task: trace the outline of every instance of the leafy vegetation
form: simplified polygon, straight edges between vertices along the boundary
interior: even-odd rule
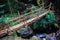
[[[33,2],[33,0],[28,0],[29,1],[28,3],[20,2],[20,0],[4,0],[5,1],[1,0],[1,2],[0,2],[1,4],[0,4],[0,14],[1,16],[0,16],[0,23],[4,23],[4,25],[8,25],[9,24],[9,26],[13,26],[19,24],[19,22],[15,23],[16,22],[16,20],[10,22],[7,22],[7,21],[12,19],[12,17],[17,17],[18,16],[18,10],[20,12],[20,14],[24,15],[23,14],[27,14],[28,12],[29,14],[27,16],[28,19],[30,18],[30,16],[33,17],[30,15],[29,14],[36,14],[37,16],[40,15],[40,13],[43,13],[46,9],[42,8],[42,6],[40,5],[42,3],[42,0],[40,0],[35,3],[32,3]],[[31,24],[31,25],[29,25],[31,28],[35,30],[40,27],[41,29],[38,30],[44,30],[45,28],[50,27],[53,25],[54,28],[57,28],[58,26],[56,22],[55,16],[53,11],[49,11],[49,13],[48,14],[46,14],[46,16],[44,16],[44,17],[34,22],[34,23]],[[24,33],[29,34],[29,30],[25,28],[25,29],[22,30],[25,31],[25,32],[22,33],[21,31],[18,31],[21,32],[22,34]],[[13,37],[17,37],[17,34],[16,31],[12,35]],[[41,10],[39,10],[39,12],[35,10],[41,8]],[[36,3],[38,4],[38,6],[36,6]],[[46,0],[43,0],[46,3]],[[34,40],[34,36],[32,40]],[[11,36],[8,36],[8,37],[11,37]],[[31,11],[32,13],[30,13]],[[30,2],[31,2],[31,5]],[[26,16],[23,16],[26,17]],[[26,32],[26,31],[28,31]],[[25,35],[25,36],[27,36]],[[7,7],[6,7],[7,6]],[[15,23],[15,24],[14,23]],[[26,31],[25,31],[26,30]],[[28,32],[28,33],[27,33]],[[24,35],[23,35],[24,36]],[[37,39],[36,40],[37,40]]]
[[[56,27],[57,27],[59,26],[54,24],[57,24],[55,18],[54,12],[50,11],[47,15],[46,13],[46,16],[41,19],[37,21],[35,21],[32,25],[34,26],[30,26],[34,29],[35,29],[39,27],[45,28],[50,25],[53,24],[55,28]]]

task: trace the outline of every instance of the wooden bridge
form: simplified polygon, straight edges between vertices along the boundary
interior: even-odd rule
[[[42,7],[43,10],[40,9],[42,8],[39,8],[34,11],[32,11],[23,15],[20,15],[18,11],[19,16],[15,18],[11,18],[13,19],[6,21],[9,22],[10,22],[14,20],[18,20],[14,23],[19,22],[19,24],[13,26],[0,31],[0,35],[4,36],[2,35],[5,34],[10,34],[8,33],[12,32],[16,30],[20,30],[19,29],[29,25],[34,22],[42,18],[43,17],[50,11],[51,5],[50,5],[48,10],[47,10],[43,8]],[[28,17],[28,15],[29,15],[29,16]]]
[[[46,10],[45,12],[39,15],[29,19],[19,23],[19,24],[16,25],[8,28],[1,31],[0,30],[0,35],[6,33],[7,34],[11,32],[12,31],[18,30],[19,29],[25,26],[27,26],[32,23],[39,19],[40,19],[44,16],[50,11]]]

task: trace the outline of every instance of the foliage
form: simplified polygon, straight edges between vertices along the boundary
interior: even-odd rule
[[[3,14],[5,13],[3,12],[5,12],[3,8],[3,7],[6,5],[2,4],[0,6],[0,15]]]
[[[6,7],[9,7],[7,5],[7,1],[6,0],[2,1],[4,0],[0,0],[0,18],[2,14],[4,15],[7,11],[8,13],[8,9],[10,9]]]
[[[6,5],[5,0],[3,1],[1,0],[0,3],[0,23],[2,23],[3,22],[1,17],[4,13],[5,14],[6,11],[5,8]]]
[[[58,26],[55,20],[55,16],[53,12],[51,11],[47,14],[46,15],[46,16],[41,19],[37,21],[35,21],[32,25],[34,26],[31,28],[35,29],[39,27],[39,26],[43,28],[47,28],[46,27],[53,24],[55,28],[56,27]],[[55,26],[55,24],[56,24],[56,25]]]
[[[0,17],[0,23],[2,23],[2,19]]]
[[[55,15],[54,15],[54,12],[51,11],[49,11],[49,13],[48,14],[46,14],[46,16],[43,17],[44,17],[38,20],[38,21],[35,21],[33,24],[31,24],[31,26],[33,29],[37,29],[38,27],[41,27],[41,28],[47,28],[48,26],[53,24],[55,28],[59,26],[57,24],[55,20]],[[23,13],[28,13],[32,11],[33,13],[37,13],[34,10],[36,10],[37,8],[36,6],[33,5],[29,5],[29,7],[27,7],[27,5],[25,3],[22,2],[22,3],[18,3],[15,0],[9,0],[10,3],[10,7],[13,9],[11,11],[13,11],[13,13],[17,17],[18,13],[17,13],[19,11],[21,12],[22,11]],[[2,15],[3,14],[3,16],[1,16],[1,18],[0,18],[0,23],[4,22],[5,24],[9,24],[13,26],[19,23],[14,24],[16,22],[16,20],[15,21],[12,21],[9,23],[6,21],[11,20],[13,16],[11,16],[11,14],[7,14],[5,15],[5,13],[9,13],[5,11],[9,10],[9,7],[7,6],[7,3],[8,1],[6,2],[6,0],[3,1],[3,0],[1,0],[1,2],[0,2],[1,4],[0,4],[0,15]],[[40,13],[43,13],[44,10],[46,9],[43,9],[40,11]],[[14,32],[13,36],[15,36],[16,35],[16,32]],[[27,30],[27,32],[29,32],[28,29],[24,29],[24,30]],[[42,3],[42,0],[40,0],[40,3]],[[30,3],[32,0],[29,0]],[[29,18],[30,16],[29,15],[27,16]],[[46,1],[45,0],[43,0],[46,3]],[[40,5],[39,2],[38,3]],[[30,6],[32,6],[30,7]],[[32,8],[30,9],[30,8]],[[7,6],[7,7],[6,6]],[[7,7],[8,7],[8,8]],[[34,11],[34,12],[33,11]],[[10,12],[9,12],[10,13]],[[39,15],[39,14],[38,14]],[[25,33],[25,32],[24,33]]]

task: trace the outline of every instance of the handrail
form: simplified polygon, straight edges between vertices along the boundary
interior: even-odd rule
[[[9,19],[8,22],[12,22],[11,21],[19,19],[27,15],[30,15],[28,14],[35,12],[33,11],[28,13],[27,13],[18,17],[14,18],[13,17],[10,21]],[[38,9],[34,11],[37,11],[41,9],[41,8]]]

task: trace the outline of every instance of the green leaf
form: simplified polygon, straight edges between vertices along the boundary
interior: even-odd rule
[[[0,5],[0,8],[4,7],[6,5],[4,4],[2,5]]]
[[[0,17],[0,23],[4,22],[3,21]]]
[[[33,28],[35,29],[39,26],[38,21],[35,21],[33,24]]]

